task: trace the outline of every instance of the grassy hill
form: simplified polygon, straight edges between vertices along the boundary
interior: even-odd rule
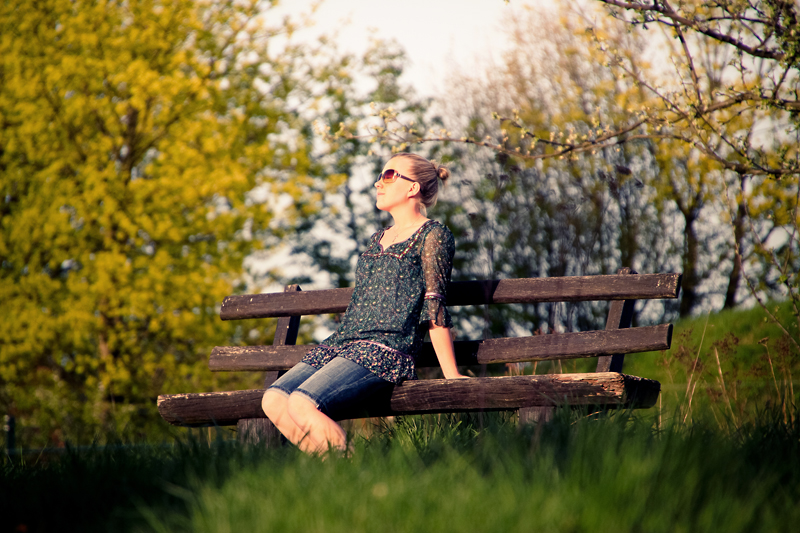
[[[678,321],[675,325],[671,350],[627,355],[624,369],[625,373],[656,379],[662,383],[661,412],[682,416],[708,416],[714,418],[721,424],[733,423],[737,425],[753,418],[758,411],[777,409],[791,415],[790,405],[797,405],[800,388],[796,382],[800,377],[800,351],[759,306],[749,309],[721,311]],[[768,308],[789,330],[795,339],[799,339],[798,324],[790,301],[769,303]]]

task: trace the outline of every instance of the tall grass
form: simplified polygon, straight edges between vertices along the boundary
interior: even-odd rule
[[[800,512],[796,504],[800,495],[800,432],[778,420],[735,435],[725,435],[712,426],[670,427],[656,432],[649,421],[638,420],[625,413],[605,417],[601,420],[574,419],[567,412],[555,423],[518,432],[513,425],[494,418],[478,434],[476,420],[463,420],[457,425],[434,418],[405,420],[380,437],[361,442],[351,459],[326,461],[298,456],[286,462],[262,462],[255,469],[238,471],[220,486],[192,485],[188,514],[151,514],[152,524],[157,531],[212,531],[261,530],[319,532],[402,531],[645,531],[649,532],[702,531],[795,531]]]
[[[759,422],[729,434],[715,425],[670,423],[657,430],[650,415],[615,413],[590,417],[566,411],[550,424],[519,428],[508,415],[408,417],[380,429],[368,439],[357,440],[351,457],[306,457],[293,448],[266,450],[222,440],[209,444],[191,441],[170,447],[121,447],[69,453],[44,463],[4,462],[0,488],[4,509],[0,529],[14,531],[155,531],[168,532],[283,531],[321,532],[400,531],[564,531],[576,532],[681,531],[795,531],[800,513],[800,427],[763,412]]]

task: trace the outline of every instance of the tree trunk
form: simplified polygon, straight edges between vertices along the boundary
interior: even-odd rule
[[[693,211],[684,212],[685,224],[684,234],[685,244],[685,251],[683,259],[682,272],[683,275],[681,288],[682,294],[679,311],[680,317],[689,316],[699,301],[699,297],[697,292],[699,283],[698,268],[698,258],[699,242],[694,224],[697,218]]]
[[[742,198],[738,205],[736,216],[733,222],[734,228],[735,252],[732,269],[730,275],[723,309],[730,309],[736,306],[736,294],[741,278],[742,263],[740,254],[741,250],[744,233],[744,223],[746,212],[744,194],[744,177],[740,177],[740,189],[742,192]]]

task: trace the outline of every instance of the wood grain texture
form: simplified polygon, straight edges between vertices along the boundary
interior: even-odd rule
[[[606,330],[473,341],[461,341],[454,343],[458,365],[468,365],[580,358],[619,353],[632,353],[670,349],[672,324],[661,325],[619,330]],[[294,346],[267,346],[217,347],[212,350],[208,367],[213,371],[253,371],[290,369],[315,345]],[[416,362],[416,367],[436,367],[438,363],[431,344],[426,342]]]
[[[447,304],[451,306],[468,305],[480,305],[490,303],[523,303],[677,298],[680,286],[680,274],[645,274],[513,279],[459,282],[454,282],[449,285]],[[229,296],[224,299],[220,313],[222,320],[310,315],[344,312],[352,296],[352,287],[326,290]]]
[[[363,403],[361,411],[335,413],[334,418],[338,420],[352,418],[426,413],[507,410],[538,406],[581,405],[634,408],[645,408],[655,405],[661,386],[655,381],[617,373],[562,374],[477,378],[462,380],[425,380],[405,382],[384,394],[373,397]],[[158,396],[158,409],[163,418],[172,424],[192,427],[235,425],[241,419],[264,418],[260,403],[264,390],[259,389],[242,391],[169,395]]]

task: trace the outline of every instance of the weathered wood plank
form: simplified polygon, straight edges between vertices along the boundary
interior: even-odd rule
[[[680,285],[680,274],[649,274],[538,278],[530,278],[460,282],[451,283],[448,290],[448,305],[452,306],[494,303],[522,303],[677,298]],[[277,293],[227,296],[221,305],[220,317],[225,320],[339,313],[345,311],[352,295],[352,287],[294,293]]]
[[[606,330],[473,341],[459,341],[454,344],[458,365],[469,365],[580,358],[619,353],[633,353],[669,349],[671,341],[672,324],[659,325],[620,330]],[[212,350],[208,367],[213,371],[246,371],[279,370],[291,368],[315,345],[265,346],[217,347]],[[426,342],[416,363],[418,367],[434,367],[439,365],[431,344]]]
[[[564,405],[576,406],[582,405],[641,408],[652,407],[657,400],[660,389],[659,382],[617,373],[576,373],[527,376],[476,378],[464,380],[425,380],[406,382],[396,386],[384,395],[373,397],[363,403],[361,412],[344,412],[333,415],[337,420],[351,418],[429,413],[492,410],[513,410],[526,407]],[[158,409],[164,419],[175,425],[192,426],[233,425],[243,418],[264,418],[260,405],[263,389],[245,391],[168,395],[158,396]]]
[[[252,389],[250,390],[204,393],[193,393],[170,395],[159,395],[157,402],[159,412],[166,421],[174,425],[193,427],[237,425],[240,419],[249,419],[266,418],[261,406],[261,402],[265,389]]]

